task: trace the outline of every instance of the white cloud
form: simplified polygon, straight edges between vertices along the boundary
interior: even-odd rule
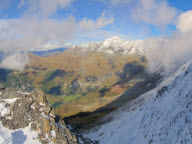
[[[15,52],[16,54],[33,49],[38,48],[44,44],[51,42],[60,41],[61,41],[65,42],[71,38],[75,30],[76,26],[76,22],[74,18],[70,17],[62,21],[59,21],[51,19],[45,19],[41,20],[35,19],[14,19],[0,20],[0,42],[1,44],[0,51],[3,51],[8,58],[7,57],[1,62],[0,67],[4,67],[5,68],[7,61],[7,68],[10,68],[14,65],[10,65],[10,60],[12,60],[18,58],[20,59],[14,61],[18,63],[21,62],[20,57],[22,56],[26,56],[26,54],[24,55],[20,55],[19,57],[14,55],[14,57],[9,57],[11,51],[11,53]],[[17,63],[18,67],[13,67],[13,69],[19,68],[19,70],[23,68],[21,65],[23,65],[23,63],[19,64],[18,65]]]
[[[132,1],[133,0],[110,0],[110,1],[113,5],[122,4],[128,3]]]
[[[138,4],[134,10],[133,8],[132,16],[133,20],[134,20],[137,22],[142,22],[148,24],[157,26],[162,27],[164,27],[171,23],[175,17],[177,13],[176,9],[170,6],[169,6],[167,2],[163,0],[164,1],[150,0],[140,0]]]
[[[149,61],[149,70],[153,72],[154,71],[158,69],[156,68],[163,66],[166,70],[170,70],[175,67],[179,64],[181,64],[192,58],[192,43],[191,39],[192,35],[192,30],[189,25],[192,21],[192,12],[188,10],[188,12],[181,14],[178,18],[178,22],[176,26],[179,29],[170,36],[163,36],[165,37],[146,39],[144,42],[144,47],[148,61]]]
[[[104,11],[101,15],[101,17],[97,18],[95,21],[91,19],[84,18],[79,24],[79,28],[86,31],[91,31],[102,28],[109,25],[112,25],[114,21],[114,18],[110,16],[108,17],[106,17],[106,12]]]
[[[0,63],[0,67],[2,68],[14,70],[20,70],[20,71],[24,70],[25,66],[28,62],[28,58],[26,54],[14,53],[14,54],[6,56],[6,58]]]
[[[25,0],[20,0],[20,2],[18,6],[18,8],[22,8],[25,4]]]
[[[33,19],[14,19],[0,20],[0,32],[1,34],[0,39],[1,45],[0,50],[12,50],[10,49],[19,50],[28,49],[32,47],[37,47],[42,44],[52,41],[59,40],[65,41],[69,39],[72,35],[75,29],[76,23],[74,18],[70,17],[62,21],[59,21],[51,19],[45,19],[41,20]],[[13,43],[13,47],[11,46]]]
[[[122,10],[124,14],[125,12],[126,14],[126,18],[130,20],[131,19],[136,22],[138,23],[142,23],[150,25],[158,26],[159,27],[164,28],[173,21],[177,14],[177,12],[176,8],[169,6],[169,4],[165,1],[167,0],[95,0],[98,1],[102,2],[105,4],[109,7],[114,7],[120,11],[121,11],[121,6],[123,3],[124,7]],[[125,8],[125,7],[127,7],[126,11]]]
[[[185,33],[186,32],[192,32],[192,10],[191,10],[187,11],[187,12],[180,15],[177,21],[177,27],[180,31]]]
[[[69,5],[74,1],[72,0],[20,0],[20,4],[19,7],[25,6],[25,4],[28,8],[28,12],[35,13],[36,15],[38,14],[40,16],[46,17],[53,13],[59,8],[64,8]]]
[[[130,2],[134,0],[93,0],[91,1],[96,1],[101,2],[109,6],[112,6],[110,5],[114,6],[122,4],[130,3]]]

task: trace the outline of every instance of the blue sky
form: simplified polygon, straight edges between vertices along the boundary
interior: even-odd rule
[[[47,0],[48,1],[40,5],[40,1],[46,1],[46,0],[0,0],[0,19],[3,20],[15,19],[19,20],[24,19],[28,19],[32,18],[40,21],[45,19],[49,19],[57,21],[66,21],[66,19],[73,17],[75,22],[75,31],[71,32],[72,36],[63,41],[74,43],[84,43],[92,41],[99,41],[116,35],[124,39],[132,40],[133,39],[143,39],[149,37],[156,37],[162,35],[168,35],[175,30],[175,20],[179,14],[186,11],[190,9],[192,2],[191,0],[143,0],[144,2],[143,4],[142,0],[75,0],[64,0],[61,3],[59,0]],[[161,9],[166,11],[165,13],[161,12]],[[54,2],[50,5],[51,1]]]

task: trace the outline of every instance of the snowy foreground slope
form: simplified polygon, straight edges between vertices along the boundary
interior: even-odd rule
[[[148,92],[114,112],[109,115],[103,119],[104,124],[95,128],[85,132],[83,136],[89,138],[92,140],[96,140],[100,143],[109,144],[176,144],[181,143],[192,144],[192,65],[190,61],[184,65],[174,74],[167,79],[156,88]],[[108,122],[109,118],[111,120]]]

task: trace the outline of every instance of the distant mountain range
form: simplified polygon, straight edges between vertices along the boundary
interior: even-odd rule
[[[57,47],[49,45],[44,48],[42,48],[31,50],[32,53],[39,56],[47,56],[50,54],[58,52],[61,52],[69,48],[70,49],[76,49],[84,51],[86,51],[90,50],[96,52],[103,52],[109,54],[118,54],[116,53],[128,54],[143,55],[144,53],[143,44],[143,40],[125,41],[116,36],[113,37],[108,39],[107,39],[102,42],[93,42],[86,44],[74,45],[70,46],[68,43],[68,46],[61,48],[63,47]]]

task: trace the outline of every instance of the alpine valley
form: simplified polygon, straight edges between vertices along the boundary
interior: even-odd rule
[[[77,45],[72,46],[64,51],[51,54],[45,57],[32,54],[29,54],[29,62],[24,71],[20,72],[18,71],[10,72],[4,82],[6,87],[22,88],[23,91],[30,91],[34,89],[39,89],[46,95],[49,102],[55,110],[56,114],[65,119],[69,123],[76,126],[83,126],[81,125],[90,123],[121,106],[122,104],[135,98],[154,87],[157,83],[159,76],[155,75],[149,76],[145,70],[146,64],[147,64],[144,53],[142,40],[129,41],[125,41],[116,36],[101,42],[93,42],[89,44]]]

